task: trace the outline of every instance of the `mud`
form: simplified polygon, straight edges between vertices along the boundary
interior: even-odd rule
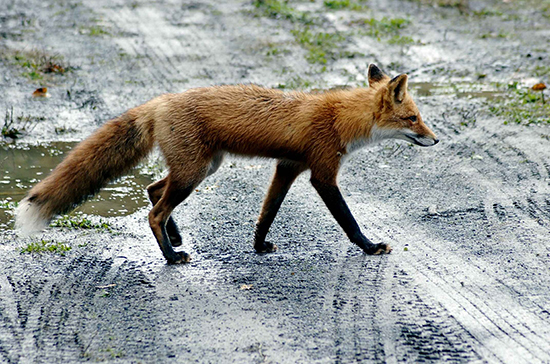
[[[528,88],[538,82],[549,83],[548,55],[550,4],[546,1],[447,0],[350,2],[359,6],[334,9],[322,2],[291,2],[282,8],[278,2],[214,1],[28,1],[5,0],[0,9],[0,113],[7,115],[1,124],[19,132],[1,138],[0,158],[0,363],[29,363],[107,361],[119,363],[234,362],[461,362],[550,363],[550,129],[542,100]],[[289,89],[323,89],[346,86],[364,86],[366,66],[373,61],[393,76],[401,72],[410,74],[411,88],[424,119],[442,141],[435,147],[426,149],[391,140],[359,152],[341,169],[340,184],[345,198],[367,237],[393,245],[391,256],[365,256],[347,240],[304,175],[294,184],[267,238],[279,246],[278,253],[257,256],[252,249],[252,231],[274,165],[270,160],[229,158],[173,215],[182,229],[183,249],[194,257],[189,265],[167,266],[147,225],[147,200],[143,187],[164,173],[158,153],[65,219],[90,219],[90,228],[51,227],[33,239],[15,234],[11,211],[26,190],[49,172],[72,146],[108,119],[161,93],[217,84],[253,83]],[[72,248],[64,252],[21,253],[33,241],[63,244]],[[330,33],[328,48],[307,40],[309,33]],[[38,87],[48,87],[49,98],[31,96]],[[537,118],[526,112],[535,106],[544,115]],[[513,118],[516,110],[525,119],[519,125]]]

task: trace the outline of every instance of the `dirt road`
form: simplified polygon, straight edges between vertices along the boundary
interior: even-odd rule
[[[72,1],[4,0],[0,12],[0,112],[5,112],[0,156],[0,363],[63,363],[109,361],[118,363],[233,362],[307,363],[312,362],[433,362],[550,363],[550,107],[531,86],[540,82],[549,83],[550,2],[546,1],[451,0],[282,2],[274,1]],[[348,204],[368,238],[391,244],[395,251],[389,256],[365,256],[348,241],[308,182],[308,175],[301,176],[285,201],[268,238],[281,248],[276,254],[256,255],[251,246],[253,226],[273,168],[272,161],[231,158],[173,214],[183,231],[183,248],[194,257],[190,265],[166,266],[147,224],[148,207],[143,187],[164,171],[156,154],[134,172],[33,240],[15,235],[11,211],[27,189],[47,174],[70,147],[108,119],[161,93],[217,84],[252,83],[287,89],[323,89],[346,86],[364,87],[367,64],[373,61],[391,75],[406,72],[422,116],[442,140],[436,147],[424,149],[391,140],[356,153],[343,168],[339,182]],[[48,97],[31,96],[38,87],[48,87]]]

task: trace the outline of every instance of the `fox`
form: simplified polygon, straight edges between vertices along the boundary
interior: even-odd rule
[[[284,91],[252,85],[227,85],[193,88],[181,93],[163,94],[107,122],[86,139],[79,143],[49,175],[31,189],[16,209],[16,229],[28,232],[45,228],[54,216],[68,212],[95,194],[109,182],[121,176],[137,165],[157,144],[169,169],[167,176],[147,186],[146,190],[153,207],[148,214],[148,222],[167,264],[187,263],[192,259],[187,252],[173,250],[182,245],[181,233],[172,216],[173,210],[187,198],[206,177],[212,175],[220,166],[226,154],[277,159],[274,173],[255,226],[253,247],[257,253],[271,253],[278,249],[276,244],[266,241],[267,234],[291,185],[302,172],[310,170],[310,182],[349,240],[369,255],[388,254],[393,250],[388,243],[374,243],[363,234],[344,199],[337,184],[338,171],[349,155],[369,144],[386,139],[400,139],[426,148],[440,142],[424,122],[408,90],[408,77],[406,73],[391,78],[374,64],[369,64],[367,72],[368,87],[317,92]]]

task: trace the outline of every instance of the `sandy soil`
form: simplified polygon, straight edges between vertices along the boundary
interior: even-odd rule
[[[0,213],[0,363],[96,362],[136,363],[193,362],[461,362],[550,363],[550,127],[544,114],[529,124],[530,114],[521,114],[517,124],[513,112],[543,104],[538,94],[526,90],[537,82],[549,83],[550,3],[546,1],[423,1],[371,0],[337,8],[337,2],[291,2],[285,6],[275,1],[133,1],[129,0],[27,1],[3,0],[0,12],[0,111],[7,114],[3,125],[22,132],[16,138],[2,137],[0,145]],[[156,155],[142,165],[130,180],[110,189],[109,208],[88,217],[95,226],[90,229],[53,227],[32,240],[15,235],[11,210],[27,188],[43,177],[51,166],[41,167],[110,118],[161,93],[217,84],[252,83],[289,89],[320,89],[365,86],[365,70],[372,61],[392,75],[407,72],[422,116],[442,140],[436,147],[424,149],[391,140],[357,153],[341,170],[340,184],[348,204],[368,238],[391,244],[395,251],[389,256],[365,256],[348,241],[310,186],[307,175],[301,176],[290,192],[268,236],[280,249],[276,254],[256,255],[251,246],[253,226],[273,168],[272,161],[231,158],[173,213],[183,232],[183,248],[193,256],[192,264],[167,266],[147,225],[144,193],[139,188],[164,170]],[[21,253],[32,242],[72,248],[67,252]],[[140,202],[118,217],[108,209],[123,204],[126,192],[137,193]],[[48,87],[48,98],[32,97],[38,87]],[[91,201],[80,210],[94,212]]]

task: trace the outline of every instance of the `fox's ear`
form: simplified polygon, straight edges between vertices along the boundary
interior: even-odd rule
[[[389,88],[390,94],[395,102],[400,103],[403,101],[407,92],[408,82],[408,76],[405,74],[401,74],[392,79],[389,84]]]
[[[375,64],[370,64],[368,68],[368,79],[369,85],[372,85],[379,82],[383,80],[386,76]]]

